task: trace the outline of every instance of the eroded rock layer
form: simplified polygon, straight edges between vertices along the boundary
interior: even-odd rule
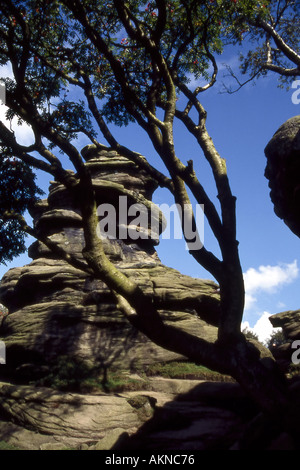
[[[270,192],[270,196],[274,206],[275,214],[285,222],[285,223],[294,234],[300,237],[300,131],[300,114],[287,120],[276,132],[264,150],[267,160],[265,175],[269,182]],[[279,313],[271,316],[270,319],[273,327],[281,327],[285,339],[280,345],[274,344],[272,351],[276,359],[281,365],[284,370],[288,370],[293,361],[293,356],[296,351],[293,348],[293,344],[298,345],[293,342],[299,340],[300,336],[300,319],[299,310]]]
[[[300,364],[300,353],[299,349],[300,331],[300,309],[295,311],[287,311],[272,315],[269,319],[274,328],[281,328],[283,335],[283,339],[281,344],[277,344],[271,345],[273,355],[284,371],[289,371],[291,364]]]
[[[29,255],[33,260],[29,265],[9,270],[1,281],[0,292],[1,302],[7,306],[9,313],[0,329],[0,339],[5,342],[7,350],[6,361],[6,370],[17,377],[29,371],[30,375],[47,371],[61,357],[75,357],[92,367],[134,369],[156,362],[168,361],[179,357],[175,354],[158,347],[131,326],[119,311],[107,286],[101,281],[59,259],[42,242],[34,242],[29,249]],[[152,194],[156,187],[156,183],[127,159],[108,149],[96,150],[93,146],[83,150],[86,165],[90,168],[99,204],[113,204],[118,214],[120,195],[127,204],[143,204],[157,219],[156,232],[144,226],[144,231],[149,236],[138,239],[104,239],[106,255],[125,273],[136,280],[142,288],[157,304],[165,320],[187,331],[212,341],[216,340],[216,328],[212,325],[216,323],[218,314],[218,298],[217,285],[213,282],[185,276],[161,263],[155,250],[162,228],[160,211],[151,201]],[[48,198],[39,202],[32,211],[35,227],[69,252],[83,260],[82,253],[84,239],[80,212],[62,185],[54,181],[50,186]]]
[[[283,219],[287,226],[298,236],[300,236],[300,218],[299,214],[300,194],[300,115],[291,118],[284,123],[276,132],[266,147],[265,152],[267,159],[267,163],[265,175],[269,182],[269,186],[271,190],[270,195],[272,201],[274,205],[274,211],[279,218]]]

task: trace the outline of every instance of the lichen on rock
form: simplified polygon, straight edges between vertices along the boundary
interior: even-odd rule
[[[110,291],[104,283],[58,258],[41,241],[35,241],[27,251],[34,261],[24,267],[10,269],[3,277],[0,287],[0,300],[10,310],[1,327],[0,338],[5,342],[7,350],[7,370],[12,377],[22,379],[23,370],[44,370],[66,355],[87,363],[89,367],[96,366],[105,372],[109,368],[134,370],[155,362],[179,359],[178,355],[156,345],[130,325],[118,309]],[[217,335],[216,325],[219,306],[218,287],[214,282],[185,276],[177,271],[162,264],[155,249],[162,226],[160,223],[154,237],[136,239],[103,239],[106,255],[122,272],[136,280],[143,290],[156,304],[164,320],[210,341],[216,341]],[[126,194],[128,204],[144,202],[149,210],[153,209],[152,194],[158,184],[131,161],[108,148],[97,149],[89,145],[82,153],[91,172],[96,196],[99,203],[111,203],[118,211],[118,197]],[[80,212],[64,186],[52,181],[47,199],[38,202],[32,210],[34,224],[43,236],[47,236],[83,262],[82,250],[84,246],[84,238]],[[155,205],[154,212],[158,220],[162,220],[159,209]],[[26,369],[25,364],[33,365]]]

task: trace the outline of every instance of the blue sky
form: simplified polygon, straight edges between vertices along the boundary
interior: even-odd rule
[[[264,154],[264,148],[275,132],[288,118],[300,114],[300,104],[293,104],[292,97],[295,90],[286,91],[278,88],[278,76],[272,75],[258,81],[255,85],[249,84],[233,95],[220,93],[223,70],[220,74],[220,83],[202,95],[202,103],[208,112],[207,127],[219,153],[226,159],[229,177],[233,194],[237,197],[237,229],[242,267],[245,274],[246,292],[246,306],[243,324],[255,329],[262,340],[268,337],[271,332],[267,318],[271,314],[300,308],[299,285],[300,281],[299,262],[300,241],[274,213],[269,194],[268,182],[264,176],[266,161]],[[179,270],[183,273],[195,277],[211,279],[210,275],[197,264],[188,253],[182,240],[162,240],[157,250],[162,262]],[[202,175],[201,180],[213,200],[217,204],[216,192],[210,172],[204,161],[199,148],[191,136],[185,133],[181,125],[175,127],[175,141],[178,155],[184,161],[193,159],[195,171]],[[146,135],[134,125],[124,128],[116,128],[115,133],[120,143],[142,153],[155,165],[162,168]],[[207,248],[218,254],[218,249],[206,223],[204,227],[205,241]],[[0,278],[10,267],[23,265],[31,261],[24,255],[6,266],[0,265]],[[173,202],[165,190],[157,190],[154,196],[154,203]],[[219,58],[220,68],[226,59],[233,65],[237,65],[237,54],[232,54]],[[26,141],[27,131],[19,128],[18,132]],[[43,177],[41,184],[45,189],[48,185],[48,177]],[[84,142],[78,142],[79,147],[83,146]]]

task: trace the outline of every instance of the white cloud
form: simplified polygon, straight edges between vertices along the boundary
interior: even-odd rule
[[[250,310],[255,304],[257,300],[257,298],[251,294],[247,293],[247,291],[246,290],[245,297],[245,310]]]
[[[18,119],[14,118],[11,123],[7,120],[5,115],[7,110],[7,108],[4,104],[0,103],[0,120],[10,129],[14,130],[16,138],[18,143],[25,146],[30,145],[34,142],[34,135],[31,127],[24,123],[22,125],[18,125]],[[7,64],[0,67],[0,78],[9,78],[13,79],[13,74],[12,69],[10,64]]]
[[[3,78],[9,78],[13,79],[14,75],[13,74],[12,67],[10,63],[8,63],[6,64],[1,66],[0,69],[0,77]]]
[[[283,309],[287,308],[286,304],[284,302],[280,301],[279,301],[277,305],[278,310],[279,309]]]
[[[253,333],[257,335],[259,340],[263,343],[265,343],[270,337],[273,333],[281,329],[279,328],[273,328],[271,323],[269,320],[269,318],[271,314],[267,312],[264,312],[261,316],[256,323],[253,328],[249,326],[251,325],[246,321],[242,323],[241,328],[242,330],[246,329],[253,332]]]
[[[253,268],[249,268],[244,275],[245,289],[246,293],[245,300],[245,310],[249,310],[254,307],[257,301],[257,296],[261,293],[272,293],[277,291],[285,285],[292,283],[299,275],[299,269],[297,265],[297,259],[291,263],[283,263],[272,266],[259,266],[258,269]],[[273,328],[269,320],[271,313],[264,311],[253,327],[251,327],[248,321],[242,322],[242,329],[246,328],[256,334],[261,342],[265,343],[268,340],[272,333],[278,330],[277,328]],[[284,306],[283,302],[279,302],[278,305]]]
[[[0,121],[7,126],[7,128],[14,131],[16,139],[19,144],[27,146],[32,144],[34,141],[34,135],[32,130],[30,126],[28,126],[25,122],[18,126],[17,118],[14,118],[11,122],[7,120],[5,114],[8,108],[1,103],[0,104]]]
[[[245,299],[246,303],[245,309],[249,310],[255,303],[257,299],[256,295],[260,292],[264,292],[271,293],[278,289],[284,285],[291,283],[299,276],[299,269],[297,265],[297,259],[295,261],[289,264],[280,264],[273,266],[260,266],[258,269],[250,268],[244,274],[245,289],[246,293]]]

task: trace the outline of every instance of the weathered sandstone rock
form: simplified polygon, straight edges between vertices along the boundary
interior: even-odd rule
[[[279,128],[265,148],[265,152],[267,159],[267,163],[265,175],[269,181],[269,186],[271,190],[270,195],[276,215],[283,220],[288,227],[299,237],[300,235],[300,125],[300,115],[292,117],[288,120]],[[273,327],[281,327],[286,338],[286,343],[277,346],[272,351],[274,355],[284,369],[287,369],[291,363],[291,358],[294,351],[291,347],[293,341],[300,338],[300,318],[299,311],[288,311],[273,315],[270,318]]]
[[[300,115],[291,118],[284,123],[277,131],[265,149],[267,160],[265,175],[269,181],[269,185],[271,189],[270,195],[273,203],[275,212],[297,236],[300,236],[300,215],[299,211],[300,203]]]
[[[9,418],[10,422],[0,421],[0,439],[21,449],[40,450],[56,450],[66,448],[89,450],[131,450],[135,449],[150,450],[203,450],[215,448],[224,449],[237,441],[245,427],[247,420],[256,411],[237,383],[210,383],[194,381],[178,381],[170,386],[171,380],[166,380],[165,391],[160,378],[159,391],[156,391],[156,379],[152,378],[149,390],[132,392],[120,392],[118,396],[101,394],[95,395],[59,392],[46,388],[37,388],[29,386],[17,386],[0,383],[0,416]]]
[[[0,301],[8,307],[9,313],[0,329],[0,339],[6,343],[6,371],[15,378],[33,376],[43,373],[62,357],[74,357],[92,367],[97,366],[104,371],[110,368],[129,369],[134,370],[152,363],[177,359],[178,355],[158,347],[133,328],[117,309],[114,299],[105,284],[59,259],[42,242],[35,242],[29,249],[29,255],[34,259],[29,265],[9,270],[2,280],[0,287]],[[149,297],[153,299],[165,320],[187,331],[212,341],[218,337],[215,326],[218,317],[219,295],[215,282],[191,278],[163,265],[160,261],[155,250],[163,220],[159,210],[150,200],[157,183],[127,159],[108,149],[96,150],[93,146],[84,149],[83,154],[92,173],[94,187],[99,203],[113,204],[118,214],[118,196],[126,196],[127,205],[141,203],[157,218],[157,231],[151,232],[146,225],[143,231],[149,235],[147,239],[105,239],[103,243],[108,256],[120,270],[137,281]],[[40,201],[32,210],[35,226],[42,235],[47,235],[66,250],[84,261],[82,254],[84,242],[80,211],[63,186],[53,181],[47,200]]]
[[[282,370],[288,371],[290,367],[293,362],[293,354],[296,353],[297,355],[297,361],[299,358],[299,354],[297,354],[297,349],[299,349],[299,345],[297,343],[295,348],[293,345],[294,341],[300,340],[300,309],[295,311],[287,311],[272,315],[269,319],[271,323],[274,328],[281,328],[284,336],[286,340],[284,343],[272,348],[272,352],[275,358],[280,365],[284,369]]]

